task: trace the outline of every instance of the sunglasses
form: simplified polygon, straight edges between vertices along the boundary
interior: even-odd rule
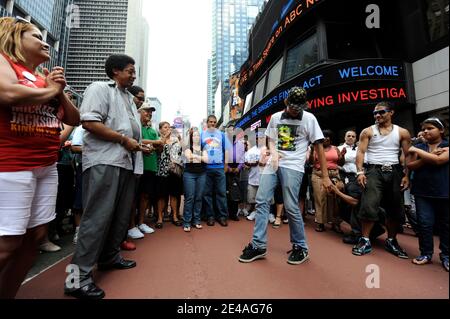
[[[16,16],[15,19],[15,24],[20,23],[31,24],[31,22],[19,16]]]
[[[382,110],[373,111],[373,114],[374,116],[379,115],[384,115],[389,112],[391,111],[388,109],[384,109]]]

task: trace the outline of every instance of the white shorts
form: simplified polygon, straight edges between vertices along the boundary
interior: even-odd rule
[[[58,176],[56,164],[48,167],[34,169],[30,171],[10,172],[0,172],[0,236],[17,236],[24,235],[28,229],[31,229],[41,225],[47,224],[55,218],[55,211],[58,183]]]

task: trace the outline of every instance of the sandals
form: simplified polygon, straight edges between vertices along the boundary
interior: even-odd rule
[[[160,229],[164,228],[163,227],[163,223],[162,222],[158,222],[155,224],[155,228]]]
[[[272,226],[272,227],[276,229],[280,228],[282,221],[281,222],[281,217],[276,217],[274,222]]]
[[[324,232],[325,230],[325,225],[323,224],[318,224],[316,228],[315,229],[316,232]]]

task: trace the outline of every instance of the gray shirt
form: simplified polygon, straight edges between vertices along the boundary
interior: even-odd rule
[[[115,82],[94,82],[85,91],[82,105],[80,109],[81,117],[82,122],[90,121],[102,123],[109,128],[130,138],[134,138],[133,126],[140,128],[140,122],[138,113],[133,101],[133,96],[126,91],[126,95],[117,87]],[[133,153],[126,150],[123,146],[118,143],[106,141],[87,131],[85,131],[83,139],[83,172],[91,167],[98,165],[107,165],[119,167],[133,171],[137,174],[143,174],[143,158],[141,152]],[[139,142],[141,142],[141,131],[139,128]],[[133,117],[128,115],[133,113]]]

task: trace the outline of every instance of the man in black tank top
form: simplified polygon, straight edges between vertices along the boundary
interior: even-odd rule
[[[364,190],[362,196],[359,216],[362,226],[362,236],[357,245],[353,247],[352,254],[359,256],[367,254],[372,251],[369,235],[374,225],[378,220],[378,210],[379,206],[386,208],[386,227],[388,231],[388,237],[385,243],[386,250],[398,257],[407,260],[408,256],[398,243],[396,237],[404,215],[402,201],[403,193],[409,186],[409,181],[406,163],[400,164],[397,156],[401,148],[404,154],[408,154],[408,150],[411,144],[411,137],[407,130],[392,124],[392,117],[394,113],[390,104],[386,102],[380,102],[375,108],[373,112],[376,125],[365,129],[361,134],[356,161],[357,169],[357,180]],[[367,162],[364,166],[365,154]]]

